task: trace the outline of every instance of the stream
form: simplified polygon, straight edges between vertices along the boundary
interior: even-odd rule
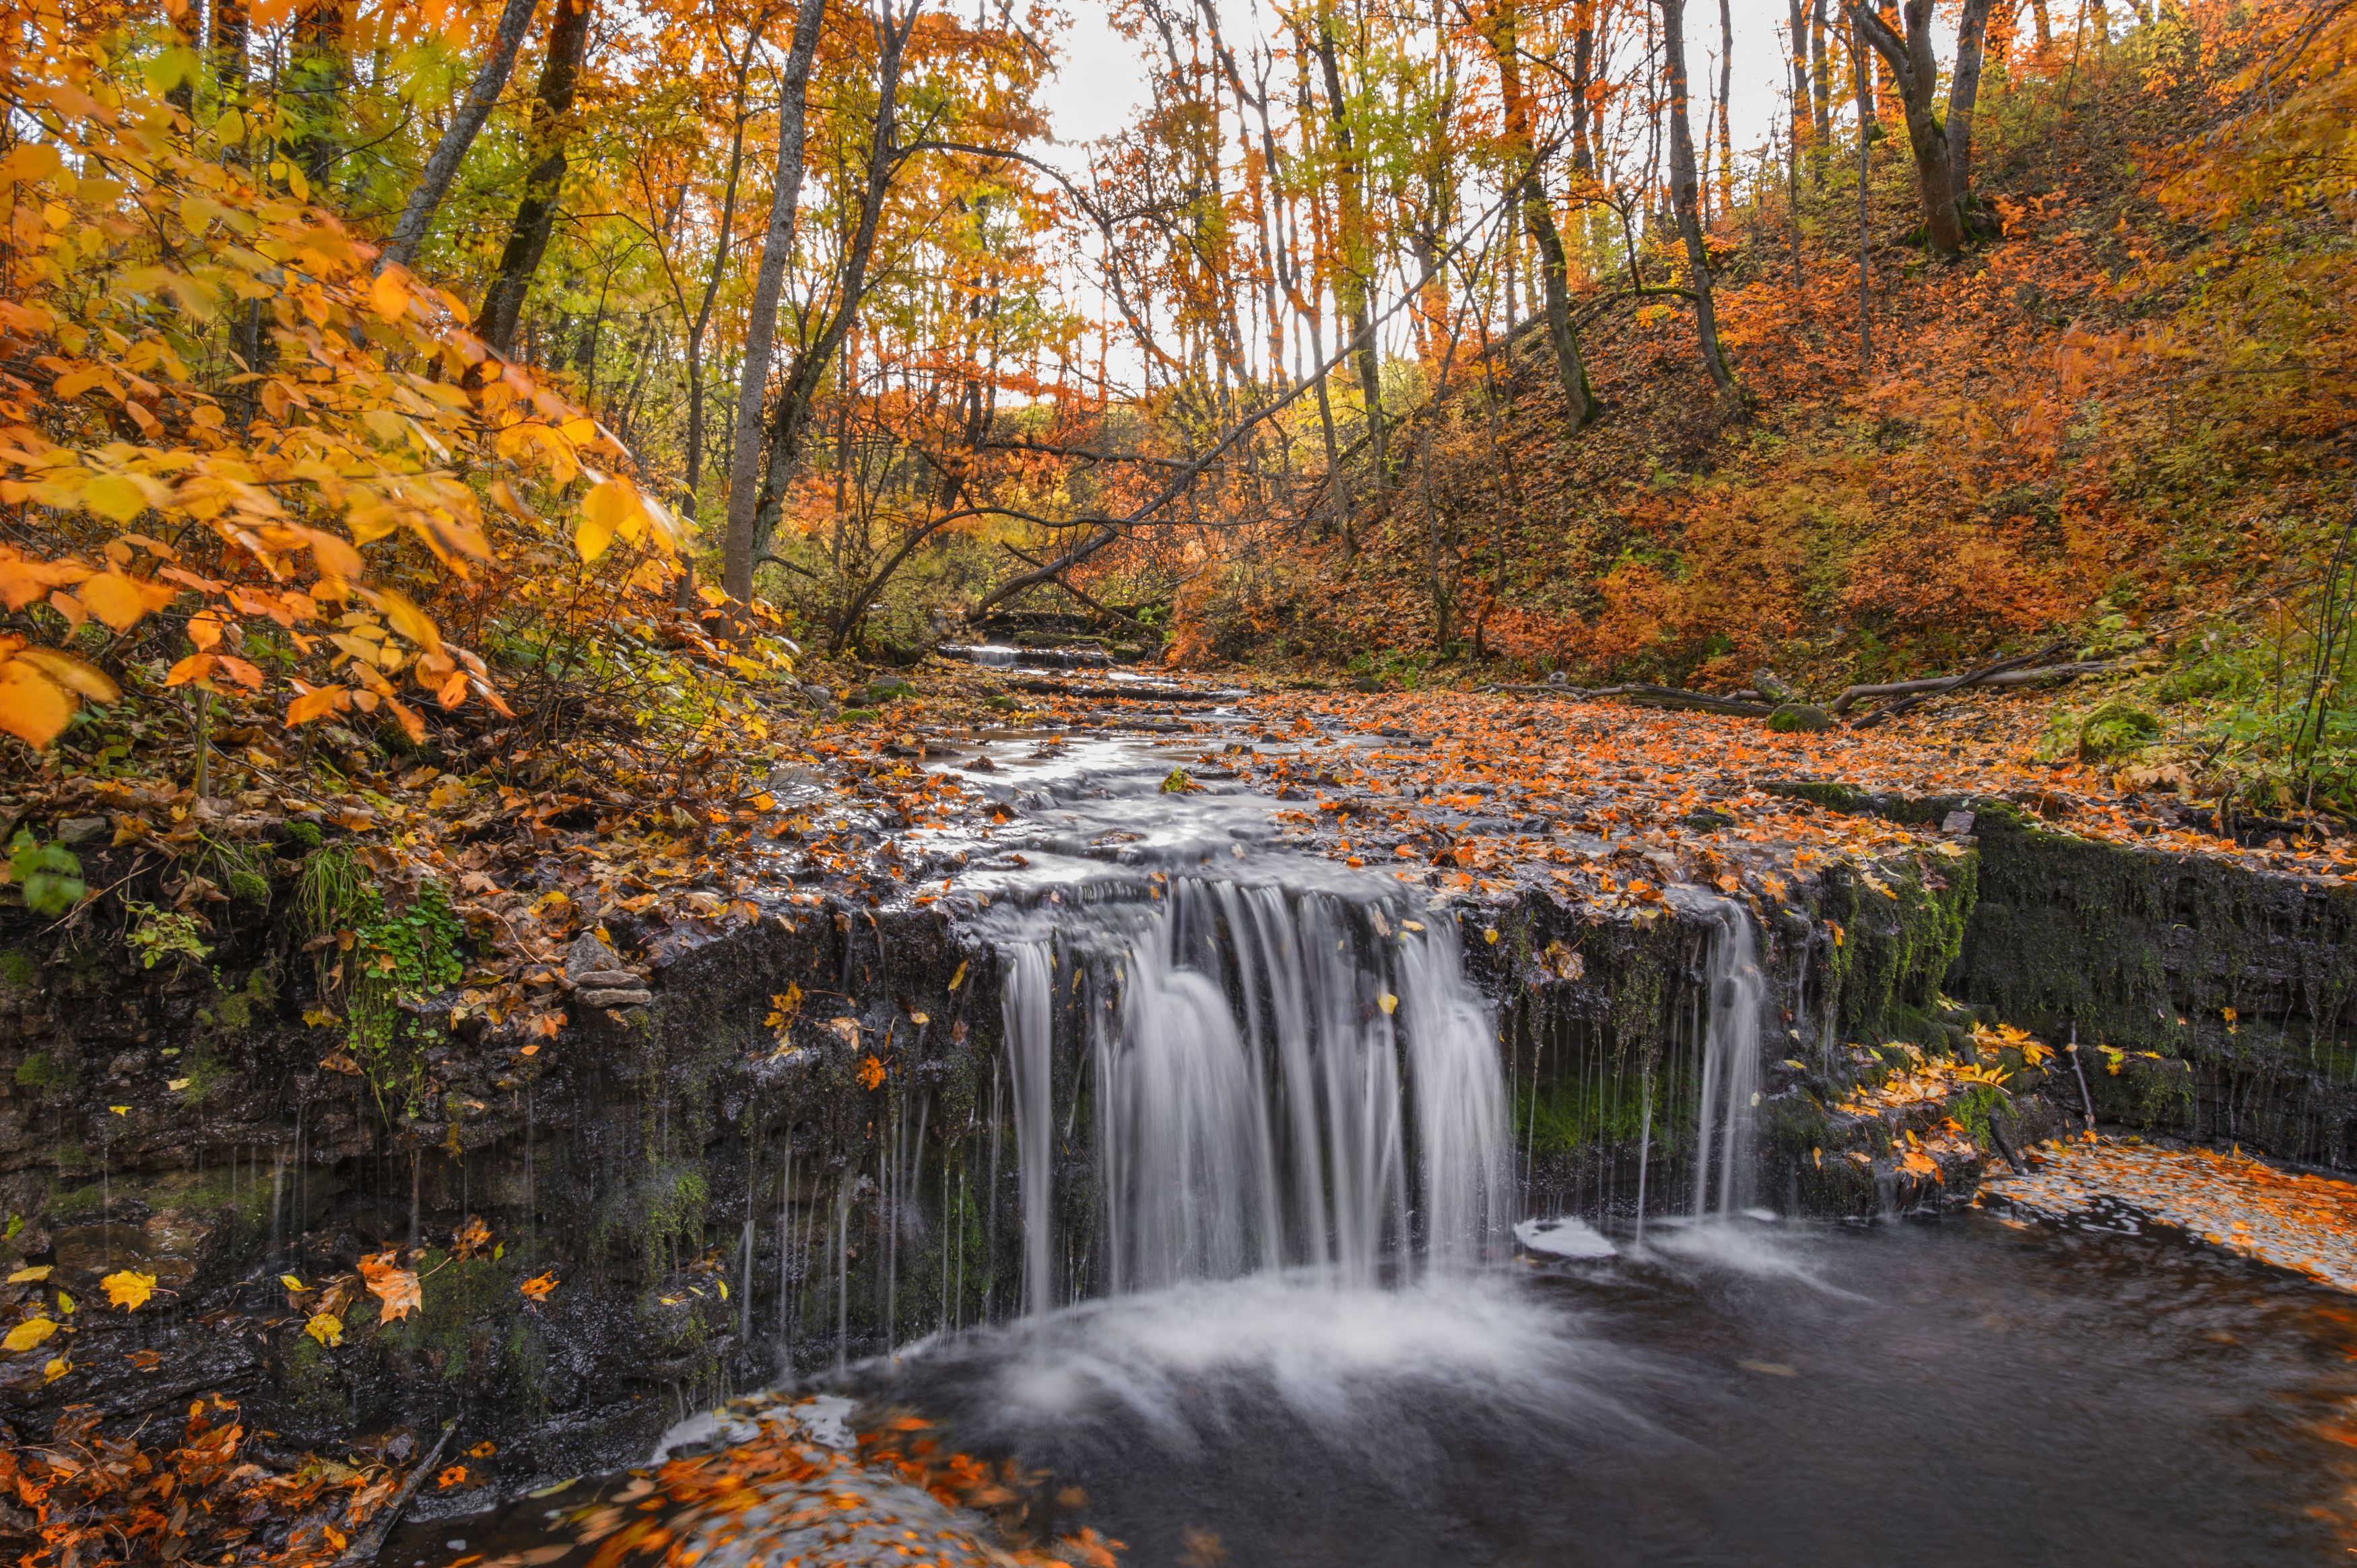
[[[2341,1294],[2158,1235],[2026,1228],[1972,1212],[1939,1222],[1839,1225],[1777,1215],[1757,1191],[1754,1121],[1767,1004],[1751,918],[1740,904],[1680,887],[1680,910],[1706,926],[1707,1015],[1690,1146],[1675,1165],[1641,1172],[1633,1216],[1523,1213],[1507,1082],[1490,1005],[1466,977],[1458,913],[1416,882],[1291,851],[1267,797],[1171,779],[1174,755],[1138,736],[975,744],[948,766],[1011,809],[987,842],[934,833],[929,853],[966,855],[967,926],[1004,976],[1005,1070],[992,1090],[993,1176],[1015,1187],[1022,1229],[1022,1307],[994,1323],[940,1331],[818,1380],[869,1415],[914,1412],[960,1450],[1046,1472],[1065,1518],[1124,1542],[1129,1563],[1273,1565],[2113,1562],[2255,1564],[2318,1561],[2352,1544],[2357,1326]],[[609,1480],[402,1532],[384,1562],[587,1560],[567,1526]],[[897,1561],[877,1547],[806,1561]]]

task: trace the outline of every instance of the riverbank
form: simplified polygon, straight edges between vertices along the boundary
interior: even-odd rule
[[[1003,941],[985,917],[1080,895],[1150,902],[1168,888],[1332,884],[1369,953],[1442,921],[1474,999],[1493,1016],[1513,1208],[1620,1223],[1676,1210],[1740,1142],[1753,1200],[1781,1213],[1873,1217],[1963,1204],[1986,1170],[2093,1121],[2122,1137],[2231,1142],[2330,1167],[2348,1164],[2347,865],[2341,843],[2242,843],[2083,768],[2032,768],[2019,747],[2040,721],[2020,697],[1977,699],[1864,741],[1511,694],[1367,695],[959,666],[920,670],[813,731],[715,822],[619,840],[587,800],[542,800],[425,768],[349,814],[189,811],[191,854],[242,853],[253,880],[166,925],[163,877],[204,875],[113,818],[81,839],[92,881],[140,897],[59,925],[9,916],[0,1160],[13,1227],[9,1314],[55,1329],[0,1369],[5,1418],[26,1440],[48,1440],[70,1406],[125,1432],[197,1393],[231,1393],[290,1458],[459,1428],[473,1456],[414,1507],[433,1514],[637,1457],[669,1423],[737,1390],[1022,1312],[1044,1216],[1082,1294],[1094,1285],[1095,1133],[1078,1129],[1043,1199],[1024,1190]],[[1727,1105],[1721,988],[1749,965],[1758,999],[1741,1060],[1760,1101]],[[1071,1114],[1085,1036],[1060,1035],[1054,1118]],[[349,955],[391,959],[402,984],[377,989]],[[153,1298],[120,1306],[105,1281],[149,1277]],[[1928,1063],[1950,1064],[1935,1092],[1899,1092]],[[354,880],[321,917],[327,866]]]

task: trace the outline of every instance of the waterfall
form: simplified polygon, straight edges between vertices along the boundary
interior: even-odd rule
[[[1728,1218],[1753,1201],[1752,1185],[1757,1159],[1756,1113],[1765,985],[1759,964],[1756,929],[1747,908],[1730,899],[1713,898],[1700,908],[1713,924],[1706,963],[1708,1006],[1696,1122],[1698,1140],[1695,1168],[1694,1214],[1696,1219]]]
[[[1185,876],[1097,886],[1083,903],[1029,908],[1024,929],[1001,940],[1003,1010],[1024,1231],[1025,1303],[1034,1316],[1062,1304],[1055,1223],[1057,1063],[1069,1063],[1065,1103],[1088,1105],[1095,1213],[1086,1268],[1069,1267],[1080,1287],[1113,1295],[1309,1265],[1351,1284],[1469,1267],[1494,1255],[1511,1217],[1508,1112],[1491,1018],[1465,979],[1452,917],[1401,908],[1396,890],[1374,883],[1337,892]]]

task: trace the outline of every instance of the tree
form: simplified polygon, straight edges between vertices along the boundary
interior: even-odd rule
[[[800,0],[787,55],[780,78],[780,126],[770,209],[750,305],[735,416],[724,539],[723,591],[740,603],[750,601],[757,550],[756,517],[762,470],[761,416],[773,353],[779,305],[793,243],[804,165],[808,83],[823,22],[824,0]]]
[[[1994,0],[1964,0],[1958,25],[1958,44],[1945,125],[1935,110],[1940,73],[1933,41],[1934,0],[1902,0],[1903,35],[1878,12],[1856,0],[1845,0],[1857,31],[1883,59],[1900,95],[1930,250],[1942,260],[1957,260],[1965,240],[1964,210],[1968,197],[1973,120],[1982,65],[1983,38]]]
[[[1663,58],[1668,99],[1671,192],[1687,263],[1688,280],[1701,358],[1721,396],[1731,397],[1737,388],[1718,338],[1716,306],[1700,218],[1699,181],[1691,124],[1684,33],[1684,0],[1657,0],[1663,24]]]
[[[575,100],[591,32],[591,0],[557,0],[543,70],[534,92],[527,133],[527,149],[533,155],[506,244],[478,318],[485,340],[503,355],[511,353],[525,300],[550,239],[567,167],[566,145]]]
[[[488,50],[466,94],[430,154],[377,263],[378,268],[412,263],[432,226],[436,213],[471,145],[503,91],[538,0],[505,0]]]
[[[1534,108],[1521,72],[1518,35],[1520,16],[1513,0],[1495,0],[1479,29],[1491,49],[1498,67],[1504,113],[1507,177],[1517,218],[1538,252],[1546,330],[1563,392],[1569,427],[1574,433],[1591,422],[1600,410],[1587,376],[1570,306],[1567,256],[1546,196],[1534,124]]]

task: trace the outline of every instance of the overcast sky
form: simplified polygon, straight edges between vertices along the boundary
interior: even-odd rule
[[[1080,0],[1071,7],[1072,24],[1065,38],[1066,59],[1048,96],[1059,139],[1082,143],[1110,134],[1127,122],[1145,100],[1145,75],[1140,47],[1112,30],[1101,7]],[[1732,123],[1739,149],[1764,143],[1780,111],[1779,92],[1783,72],[1781,21],[1785,8],[1775,0],[1731,0],[1735,38]],[[1719,45],[1717,5],[1710,0],[1688,0],[1689,59],[1698,80],[1706,61],[1715,79]],[[1234,37],[1255,31],[1251,7],[1241,0],[1216,0],[1225,28]],[[1707,112],[1707,97],[1697,79],[1692,109],[1698,138]]]

